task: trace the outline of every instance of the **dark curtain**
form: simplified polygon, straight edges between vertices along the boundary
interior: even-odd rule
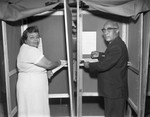
[[[50,10],[57,6],[60,2],[55,3],[49,2],[46,0],[0,0],[0,19],[6,21],[15,21],[28,17],[33,16],[37,14],[45,12]]]
[[[87,5],[91,7],[91,9],[93,9],[108,13],[118,15],[127,17],[131,17],[135,18],[139,16],[138,15],[142,12],[145,12],[150,10],[150,0],[82,0],[82,2],[83,2]]]

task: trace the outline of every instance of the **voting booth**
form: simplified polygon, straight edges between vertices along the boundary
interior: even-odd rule
[[[66,0],[55,3],[47,3],[47,1],[38,1],[37,3],[34,1],[30,1],[30,4],[21,0],[17,5],[12,3],[7,3],[3,2],[4,7],[7,7],[6,19],[1,20],[3,44],[4,53],[5,71],[6,90],[7,100],[7,105],[8,117],[13,117],[17,116],[17,107],[16,92],[17,74],[18,72],[16,66],[16,61],[20,46],[20,41],[22,33],[25,29],[29,26],[37,25],[39,29],[42,40],[41,47],[45,56],[50,60],[54,61],[57,60],[66,60],[68,65],[64,66],[57,70],[55,72],[51,79],[49,79],[49,100],[56,98],[68,98],[69,102],[68,111],[69,109],[69,116],[73,117],[75,113],[74,105],[73,82],[73,58],[72,53],[73,55],[72,44],[72,16],[71,11]],[[62,9],[57,10],[52,8],[59,6],[57,5],[62,5]],[[15,17],[12,13],[14,8]],[[6,9],[2,9],[2,13],[4,11]],[[16,7],[19,9],[15,9]],[[24,5],[24,10],[23,8]]]
[[[150,94],[147,90],[147,82],[149,81],[148,70],[149,55],[150,27],[149,18],[150,20],[150,2],[147,0],[134,0],[130,1],[126,0],[122,1],[118,0],[103,0],[99,1],[83,0],[78,0],[75,2],[77,11],[77,35],[76,44],[72,46],[72,13],[67,0],[59,0],[56,2],[49,2],[46,0],[37,0],[36,2],[33,0],[21,0],[18,2],[9,1],[11,2],[0,2],[0,22],[3,47],[4,57],[4,66],[6,87],[7,109],[8,117],[17,117],[17,112],[16,89],[17,75],[16,60],[20,46],[20,39],[23,31],[29,26],[37,25],[39,29],[42,40],[42,47],[44,55],[51,60],[66,60],[68,64],[58,69],[49,81],[49,98],[50,100],[58,98],[62,99],[67,98],[69,99],[69,108],[68,106],[69,113],[68,117],[100,116],[105,117],[103,112],[101,116],[99,113],[93,114],[91,109],[89,114],[85,115],[83,111],[85,110],[84,101],[84,97],[96,97],[100,98],[98,91],[97,77],[93,74],[91,74],[83,68],[82,60],[90,60],[90,52],[96,50],[103,52],[107,49],[107,43],[103,40],[101,29],[105,21],[109,19],[119,23],[121,37],[126,44],[129,52],[128,73],[128,82],[129,94],[127,115],[131,117],[134,112],[137,117],[144,117],[145,109],[146,95]],[[75,67],[73,61],[73,47],[77,45],[77,59]],[[98,113],[100,110],[104,111],[103,109],[96,105]],[[74,85],[74,77],[76,77],[76,88]],[[72,74],[76,72],[75,76]]]
[[[109,1],[100,1],[80,0],[84,3],[81,8],[78,2],[78,38],[78,47],[77,51],[78,55],[78,62],[77,69],[78,77],[77,75],[78,80],[77,95],[78,95],[77,102],[78,109],[77,113],[78,117],[84,116],[84,98],[82,97],[89,96],[98,96],[98,87],[97,80],[93,74],[89,74],[89,72],[83,69],[80,63],[81,59],[90,59],[90,55],[91,51],[95,51],[95,50],[99,51],[104,52],[106,48],[106,45],[103,39],[101,30],[105,21],[108,20],[113,20],[119,23],[120,27],[120,35],[123,40],[126,44],[129,52],[128,73],[128,87],[129,91],[128,106],[127,116],[132,117],[133,113],[138,117],[144,117],[146,93],[147,89],[147,76],[148,72],[149,50],[149,37],[147,31],[149,32],[149,23],[147,22],[149,18],[149,12],[145,13],[141,13],[136,15],[132,11],[131,5],[133,1],[125,3],[117,2],[113,4]],[[140,5],[143,6],[142,1],[135,2],[138,4],[135,9],[137,10]],[[99,115],[92,115],[95,116],[101,116]],[[130,12],[127,11],[130,9]]]

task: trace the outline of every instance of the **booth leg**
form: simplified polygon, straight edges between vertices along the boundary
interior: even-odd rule
[[[127,112],[126,117],[132,117],[132,111],[130,105],[128,105],[127,108]]]

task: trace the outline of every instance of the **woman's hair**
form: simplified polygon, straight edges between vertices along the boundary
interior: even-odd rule
[[[21,44],[22,46],[23,42],[24,44],[27,39],[28,33],[39,33],[39,30],[37,26],[31,26],[27,28],[23,33],[21,39]]]

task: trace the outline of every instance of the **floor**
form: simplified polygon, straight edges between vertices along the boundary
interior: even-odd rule
[[[82,117],[104,117],[104,115],[103,102],[99,102],[98,99],[97,99],[93,97],[85,97],[81,100],[83,101],[82,110]],[[54,117],[61,117],[59,116],[68,117],[70,114],[70,108],[69,99],[52,99],[50,100],[50,104],[51,116]],[[75,114],[76,112],[76,106],[75,108]],[[75,116],[77,116],[76,114]]]
[[[83,98],[82,113],[83,117],[105,117],[102,115],[104,115],[102,103],[103,102],[97,103],[98,101],[97,99],[90,97],[86,98]],[[69,98],[65,98],[67,99],[50,99],[50,105],[51,117],[70,117],[70,107]],[[7,113],[6,109],[7,111],[6,98],[4,94],[0,96],[1,97],[0,100],[0,117],[8,117],[7,114]]]
[[[7,111],[6,98],[5,93],[0,93],[0,117],[9,117],[7,116],[7,112],[6,109]]]
[[[83,103],[82,108],[82,117],[104,117],[104,112],[103,101],[102,97],[100,100],[99,97],[83,97],[82,99]],[[52,117],[67,116],[71,115],[70,114],[69,105],[70,104],[66,103],[70,101],[66,100],[62,99],[64,100],[59,99],[61,100],[53,100],[49,102],[51,102],[51,106],[50,108]],[[150,117],[150,96],[147,96],[146,99],[145,113],[145,117]],[[137,113],[136,115],[133,111],[132,113],[132,117],[137,117]],[[124,117],[128,117],[127,115]],[[54,101],[55,103],[52,102]],[[59,103],[56,103],[57,102]]]
[[[82,107],[82,117],[104,117],[104,113],[103,100],[101,99],[99,99],[95,97],[83,97],[82,102],[83,100]],[[68,98],[66,99],[50,99],[50,105],[51,117],[70,117],[70,107],[69,100]],[[7,115],[6,106],[7,108],[6,103],[6,98],[4,94],[3,93],[0,97],[0,117],[8,117]],[[150,117],[150,98],[149,96],[146,102],[146,110],[145,114],[146,113],[145,117]],[[131,116],[134,117],[138,117],[135,115]],[[76,112],[76,106],[75,108],[75,114]],[[75,117],[77,116],[76,114]]]

